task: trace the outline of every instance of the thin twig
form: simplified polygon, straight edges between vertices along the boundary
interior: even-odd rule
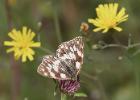
[[[102,49],[110,48],[111,47],[115,47],[119,48],[128,49],[128,47],[124,45],[116,44],[108,44],[104,46],[102,46]]]
[[[132,44],[129,48],[133,48],[139,46],[140,46],[140,43],[134,43],[136,44]]]

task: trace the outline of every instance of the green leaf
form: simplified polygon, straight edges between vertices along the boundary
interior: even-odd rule
[[[87,94],[83,93],[76,93],[75,92],[74,97],[87,97]]]

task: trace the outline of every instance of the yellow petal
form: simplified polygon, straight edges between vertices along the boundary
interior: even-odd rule
[[[25,25],[22,29],[23,36],[26,36],[27,32],[27,27]]]
[[[115,17],[117,15],[118,5],[118,3],[115,3],[114,6],[114,11]]]
[[[24,53],[22,56],[22,62],[26,62],[26,57],[27,57]]]
[[[21,56],[21,53],[18,51],[16,50],[18,49],[14,50],[14,57],[17,61]]]
[[[118,19],[125,15],[125,8],[122,8],[117,15],[117,17]]]
[[[28,52],[32,55],[33,55],[36,53],[32,50],[34,49],[28,48]]]
[[[20,56],[21,55],[16,55],[14,56],[15,60],[19,60]]]
[[[40,47],[41,45],[41,43],[39,42],[34,42],[36,43],[32,43],[31,46],[32,47]]]
[[[11,48],[6,50],[7,53],[9,53],[15,50],[15,48],[13,47]]]
[[[29,36],[30,41],[31,40],[35,37],[35,33],[33,32],[31,32]]]
[[[9,38],[10,36],[13,40],[18,41],[20,38],[21,40],[21,35],[20,31],[16,31],[14,28],[11,33],[10,31],[8,34]]]
[[[122,32],[122,28],[118,27],[114,27],[114,29],[120,32],[121,30]]]
[[[33,61],[33,56],[30,54],[28,54],[28,57],[30,61]]]
[[[98,27],[102,26],[100,24],[100,20],[98,19],[93,20],[95,19],[88,19],[88,22],[93,24]]]
[[[7,46],[14,46],[15,44],[15,42],[13,41],[4,41],[4,45]]]
[[[92,18],[88,19],[89,24],[90,23],[93,23],[94,21],[94,19],[90,19]]]
[[[27,33],[27,37],[30,38],[31,32],[32,32],[30,28]]]
[[[122,18],[118,19],[118,23],[120,23],[126,21],[128,19],[128,15],[123,16]]]
[[[15,35],[11,32],[10,33],[9,31],[8,36],[14,40],[16,40],[17,39]]]
[[[105,28],[102,32],[102,33],[106,33],[109,29],[110,28]]]
[[[101,30],[103,29],[101,28],[96,28],[92,31],[97,32]]]
[[[31,56],[35,54],[35,52],[30,48],[29,47],[26,53],[26,54],[30,61],[34,60],[33,59],[33,56]]]

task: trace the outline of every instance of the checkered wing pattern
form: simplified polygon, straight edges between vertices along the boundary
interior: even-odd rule
[[[58,48],[56,52],[56,55],[52,56],[54,55],[49,55],[44,57],[41,64],[39,66],[37,72],[43,76],[44,76],[60,80],[63,80],[76,79],[77,76],[81,68],[81,66],[83,63],[83,50],[84,44],[81,36],[80,36],[78,37],[77,37],[69,41],[65,42],[63,42],[60,46],[59,44]]]

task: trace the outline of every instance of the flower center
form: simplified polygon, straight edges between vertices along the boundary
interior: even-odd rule
[[[29,46],[29,42],[25,41],[21,41],[19,48],[22,49],[28,48]]]
[[[116,21],[114,20],[108,20],[105,22],[105,26],[111,28],[115,27],[116,25]]]

